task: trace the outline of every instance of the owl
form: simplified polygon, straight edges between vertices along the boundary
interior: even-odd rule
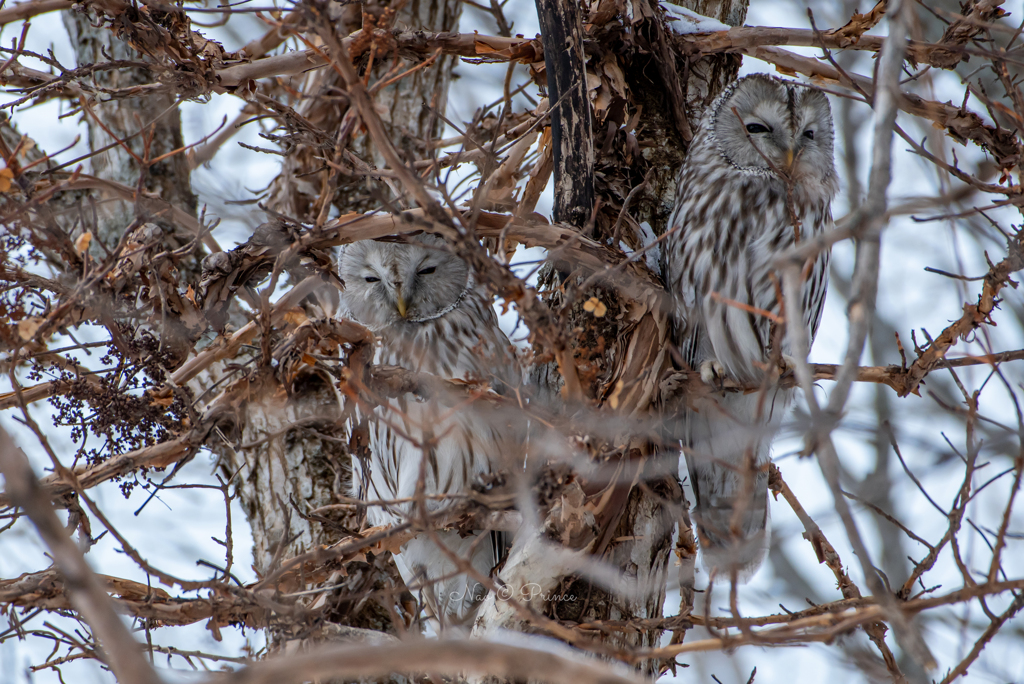
[[[748,578],[764,559],[769,542],[767,484],[771,445],[793,392],[770,384],[768,391],[744,393],[718,391],[726,377],[747,385],[762,386],[768,373],[784,370],[790,352],[782,326],[781,281],[772,260],[798,242],[832,229],[831,201],[839,189],[833,156],[833,126],[829,101],[819,90],[759,73],[739,79],[726,88],[706,112],[680,173],[662,266],[675,308],[675,341],[683,361],[714,389],[707,398],[693,401],[682,424],[683,451],[695,500],[694,516],[704,564],[709,571]],[[801,292],[804,325],[814,339],[826,294],[829,253],[823,250],[805,269]]]
[[[375,363],[429,373],[448,380],[487,382],[497,393],[507,393],[521,385],[522,371],[510,342],[500,328],[490,300],[475,282],[469,266],[438,236],[421,235],[398,242],[361,241],[343,248],[338,271],[345,284],[342,305],[346,315],[371,329],[380,339]],[[366,507],[368,522],[374,526],[404,522],[413,510],[417,486],[422,473],[428,511],[436,512],[453,503],[447,495],[464,493],[477,475],[514,468],[519,439],[507,410],[497,409],[485,399],[456,405],[404,395],[376,408],[371,419],[368,462],[353,458],[353,482],[363,500],[396,502]],[[468,617],[483,594],[482,586],[458,567],[425,533],[404,544],[394,560],[409,588],[420,588],[426,604],[437,619],[452,622]],[[458,558],[467,560],[484,577],[492,570],[504,548],[503,536],[491,533],[463,537],[455,531],[438,531],[441,542]]]

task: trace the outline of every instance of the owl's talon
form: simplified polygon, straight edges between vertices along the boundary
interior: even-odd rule
[[[708,385],[716,388],[720,390],[724,388],[724,380],[726,376],[726,371],[723,365],[716,359],[710,359],[702,362],[699,366],[700,375],[703,382]]]
[[[779,366],[780,377],[786,376],[787,374],[794,373],[796,368],[799,363],[795,357],[787,354],[782,354]]]

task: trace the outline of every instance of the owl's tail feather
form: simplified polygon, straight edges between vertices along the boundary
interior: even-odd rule
[[[686,461],[695,504],[692,514],[697,530],[703,565],[709,571],[727,582],[736,571],[738,581],[747,581],[759,567],[766,557],[770,539],[768,489],[768,470],[772,438],[776,427],[774,421],[756,428],[744,428],[734,419],[706,407],[704,411],[692,417]]]
[[[751,475],[721,466],[695,464],[689,469],[696,501],[693,516],[697,529],[703,564],[706,570],[727,581],[735,570],[739,582],[748,581],[763,562],[767,552],[770,539],[769,512],[767,497],[767,471],[760,469]]]
[[[698,400],[686,420],[685,455],[694,501],[693,516],[702,563],[709,572],[716,572],[721,580],[729,581],[734,571],[738,582],[747,582],[767,557],[770,538],[768,495],[768,467],[771,462],[771,444],[781,425],[786,406],[792,397],[792,392],[779,391],[771,393],[768,402],[756,394],[729,393],[713,398]]]
[[[420,595],[434,616],[445,624],[453,625],[462,622],[471,621],[477,607],[486,594],[485,588],[473,578],[459,569],[458,565],[427,536],[423,535],[406,542],[395,556],[396,565],[406,584],[413,592]],[[504,553],[507,542],[502,533],[477,533],[464,538],[455,531],[438,531],[438,537],[448,550],[461,559],[469,562],[477,572],[486,577],[494,566],[499,555]],[[479,539],[480,534],[487,534],[489,538]]]

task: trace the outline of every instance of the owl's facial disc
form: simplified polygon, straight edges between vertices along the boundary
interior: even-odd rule
[[[431,236],[422,235],[410,239],[408,243],[385,243],[365,241],[348,246],[343,253],[339,266],[339,272],[346,284],[345,298],[353,318],[377,330],[394,325],[417,325],[456,302],[466,286],[469,270],[464,261],[449,251],[442,239]]]
[[[832,143],[831,116],[827,100],[820,92],[796,85],[786,85],[770,77],[753,76],[743,79],[717,113],[714,128],[721,152],[737,167],[751,169],[774,169],[793,179],[820,178],[832,167]]]

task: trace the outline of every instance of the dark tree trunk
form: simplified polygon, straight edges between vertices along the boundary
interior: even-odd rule
[[[543,39],[548,96],[551,107],[551,125],[555,183],[554,221],[566,222],[583,230],[591,218],[594,202],[594,186],[593,182],[594,156],[591,110],[588,95],[581,14],[583,10],[577,0],[537,0],[536,4]],[[558,182],[558,179],[572,179],[572,182]]]

